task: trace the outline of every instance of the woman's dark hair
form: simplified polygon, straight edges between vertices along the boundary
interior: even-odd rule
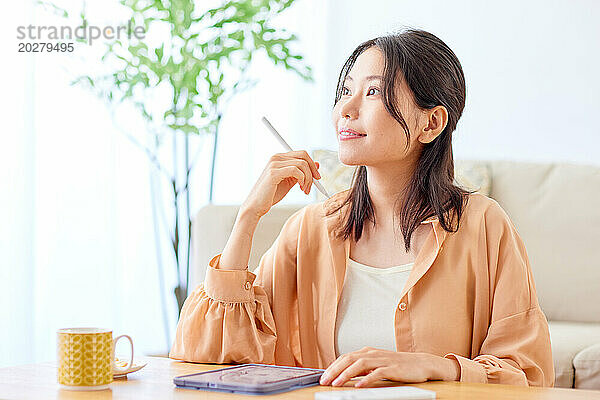
[[[346,77],[359,55],[372,46],[376,46],[383,54],[385,59],[381,94],[386,110],[402,125],[408,140],[410,136],[409,128],[398,107],[396,92],[398,79],[404,79],[413,94],[416,105],[422,109],[429,109],[442,104],[449,114],[446,127],[433,141],[425,144],[411,181],[400,196],[404,199],[399,211],[401,231],[403,235],[406,252],[410,251],[410,237],[422,221],[436,214],[443,229],[450,232],[457,232],[463,209],[467,203],[470,192],[454,185],[454,165],[452,149],[452,134],[462,113],[465,103],[466,91],[464,75],[459,61],[451,49],[435,35],[422,30],[408,29],[403,32],[390,34],[366,41],[358,46],[343,65],[337,85],[334,108],[340,98]],[[360,165],[354,172],[351,189],[342,203],[326,215],[331,215],[350,202],[350,209],[337,236],[345,240],[351,236],[358,242],[362,234],[363,226],[366,219],[376,223],[367,185],[367,168]],[[456,215],[456,229],[452,230],[452,222]]]

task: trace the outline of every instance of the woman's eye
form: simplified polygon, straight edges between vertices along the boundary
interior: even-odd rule
[[[348,88],[344,86],[342,89],[341,94],[344,95],[349,95],[349,91],[350,92]],[[373,88],[369,88],[367,95],[371,94],[371,93],[372,91],[376,91],[380,92],[380,90],[381,89],[372,87]],[[374,93],[372,93],[372,94],[376,94]]]

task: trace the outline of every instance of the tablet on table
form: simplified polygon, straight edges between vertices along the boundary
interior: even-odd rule
[[[174,382],[177,387],[184,388],[222,391],[246,394],[269,394],[302,388],[319,384],[319,379],[325,370],[308,368],[292,367],[262,364],[244,364],[236,366],[198,373],[175,377]]]

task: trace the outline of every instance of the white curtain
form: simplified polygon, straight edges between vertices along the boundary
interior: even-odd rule
[[[56,330],[63,327],[94,326],[113,329],[113,336],[125,333],[133,337],[137,355],[166,354],[172,341],[177,319],[177,308],[173,293],[177,278],[165,224],[172,224],[174,210],[168,207],[169,185],[150,165],[147,155],[125,135],[132,135],[146,145],[143,123],[128,108],[120,109],[113,116],[103,102],[85,88],[68,85],[74,76],[71,62],[87,51],[69,56],[17,54],[16,26],[54,24],[58,19],[47,16],[29,0],[5,5],[9,9],[1,16],[7,40],[4,44],[2,120],[4,125],[0,150],[0,171],[2,194],[0,198],[0,297],[2,328],[0,332],[0,366],[55,360]],[[299,1],[276,20],[276,24],[298,34],[300,41],[295,48],[314,69],[316,83],[307,83],[292,73],[272,64],[264,55],[258,57],[253,68],[261,81],[253,90],[240,94],[226,110],[220,132],[213,199],[215,203],[239,203],[244,200],[272,153],[284,151],[259,121],[265,114],[295,148],[310,150],[321,146],[315,138],[324,136],[329,123],[329,96],[323,96],[324,22],[327,10],[323,9],[314,17],[313,10],[318,2]],[[192,140],[193,152],[200,156],[192,176],[192,214],[208,201],[210,158],[213,143],[211,138],[199,137]],[[97,19],[96,24],[115,24],[110,4],[98,0],[86,3],[87,13]],[[168,206],[157,216],[162,243],[156,246],[151,195]],[[304,203],[310,200],[295,188],[283,203]],[[58,6],[79,11],[80,1],[55,1]],[[157,256],[162,259],[164,288],[161,293]],[[163,164],[172,167],[173,161],[167,148]],[[129,351],[120,344],[117,353]]]

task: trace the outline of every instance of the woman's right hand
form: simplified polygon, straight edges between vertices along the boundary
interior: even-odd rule
[[[274,154],[270,159],[262,173],[242,206],[245,210],[253,213],[259,218],[266,214],[272,207],[285,197],[285,196],[297,182],[302,190],[309,195],[313,182],[313,178],[320,179],[321,177],[318,171],[319,165],[314,161],[305,150]]]

